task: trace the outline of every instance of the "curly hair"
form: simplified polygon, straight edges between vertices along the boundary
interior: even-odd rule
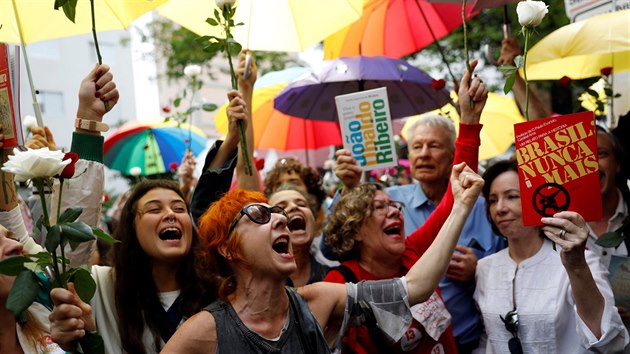
[[[326,197],[322,184],[323,183],[318,172],[314,169],[308,166],[303,165],[299,160],[292,158],[284,158],[279,160],[267,174],[264,180],[264,189],[265,195],[269,196],[274,193],[281,183],[280,178],[283,174],[297,173],[308,190],[306,192],[315,197],[317,205],[310,205],[314,215],[318,215],[322,204]]]
[[[354,237],[360,228],[372,214],[374,209],[373,202],[376,192],[384,190],[382,185],[375,183],[364,183],[351,190],[339,200],[334,209],[325,228],[325,242],[334,252],[340,262],[359,258],[360,252],[359,247],[359,243],[354,241]]]
[[[267,199],[263,193],[236,189],[227,193],[221,198],[210,206],[208,210],[202,215],[199,221],[199,234],[202,246],[197,249],[198,264],[197,271],[200,276],[210,275],[219,277],[219,296],[224,299],[236,290],[236,283],[230,263],[236,261],[244,261],[239,253],[240,236],[237,230],[233,230],[232,235],[228,235],[229,228],[242,208],[251,203],[268,203]]]
[[[154,279],[152,275],[152,260],[141,247],[135,229],[138,201],[151,190],[161,188],[173,191],[184,200],[184,196],[176,182],[168,180],[143,180],[135,186],[124,205],[121,214],[120,223],[112,236],[122,242],[114,246],[114,292],[118,325],[123,351],[130,353],[147,353],[147,349],[142,341],[143,334],[146,325],[152,334],[154,339],[155,351],[160,351],[161,341],[159,326],[154,314],[163,311]],[[191,316],[200,310],[202,306],[210,302],[216,298],[216,290],[211,283],[200,282],[194,273],[195,265],[194,250],[199,242],[197,236],[193,230],[191,251],[180,261],[177,273],[177,281],[181,288],[180,313],[185,317]]]

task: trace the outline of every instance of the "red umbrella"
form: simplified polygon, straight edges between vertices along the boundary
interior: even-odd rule
[[[424,0],[366,0],[364,4],[363,15],[358,21],[327,38],[324,42],[325,59],[332,59],[342,56],[354,56],[358,55],[371,56],[381,55],[394,58],[399,58],[416,52],[450,33],[462,25],[461,4],[435,3],[430,3]],[[466,7],[467,19],[474,17],[478,12],[471,12],[473,4]]]

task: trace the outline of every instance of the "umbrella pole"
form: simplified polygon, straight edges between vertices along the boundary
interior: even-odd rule
[[[16,0],[12,0],[14,12],[15,16],[21,43],[22,51],[27,72],[28,79],[33,102],[33,106],[38,126],[43,126],[43,120],[40,107],[36,96],[36,92],[32,78],[29,61],[26,49],[26,46],[23,35],[23,31],[21,21],[18,12],[16,4]]]
[[[454,75],[452,71],[444,53],[433,31],[432,30],[431,26],[418,0],[415,0],[417,6],[426,24],[433,39],[437,49],[443,61],[447,67],[449,73],[454,83],[457,83],[458,81]]]

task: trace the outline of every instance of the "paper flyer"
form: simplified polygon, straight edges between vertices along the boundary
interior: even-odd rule
[[[397,166],[397,157],[393,133],[393,129],[386,88],[385,87],[343,95],[335,97],[344,148],[349,151],[364,171],[389,167]]]

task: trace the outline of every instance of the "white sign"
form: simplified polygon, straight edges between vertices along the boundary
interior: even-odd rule
[[[565,7],[566,13],[571,22],[575,22],[584,20],[598,14],[613,12],[630,9],[630,0],[565,0]]]
[[[393,133],[391,114],[389,108],[386,88],[384,87],[335,97],[344,148],[350,152],[361,168],[365,171],[395,166],[397,165],[397,158]]]

